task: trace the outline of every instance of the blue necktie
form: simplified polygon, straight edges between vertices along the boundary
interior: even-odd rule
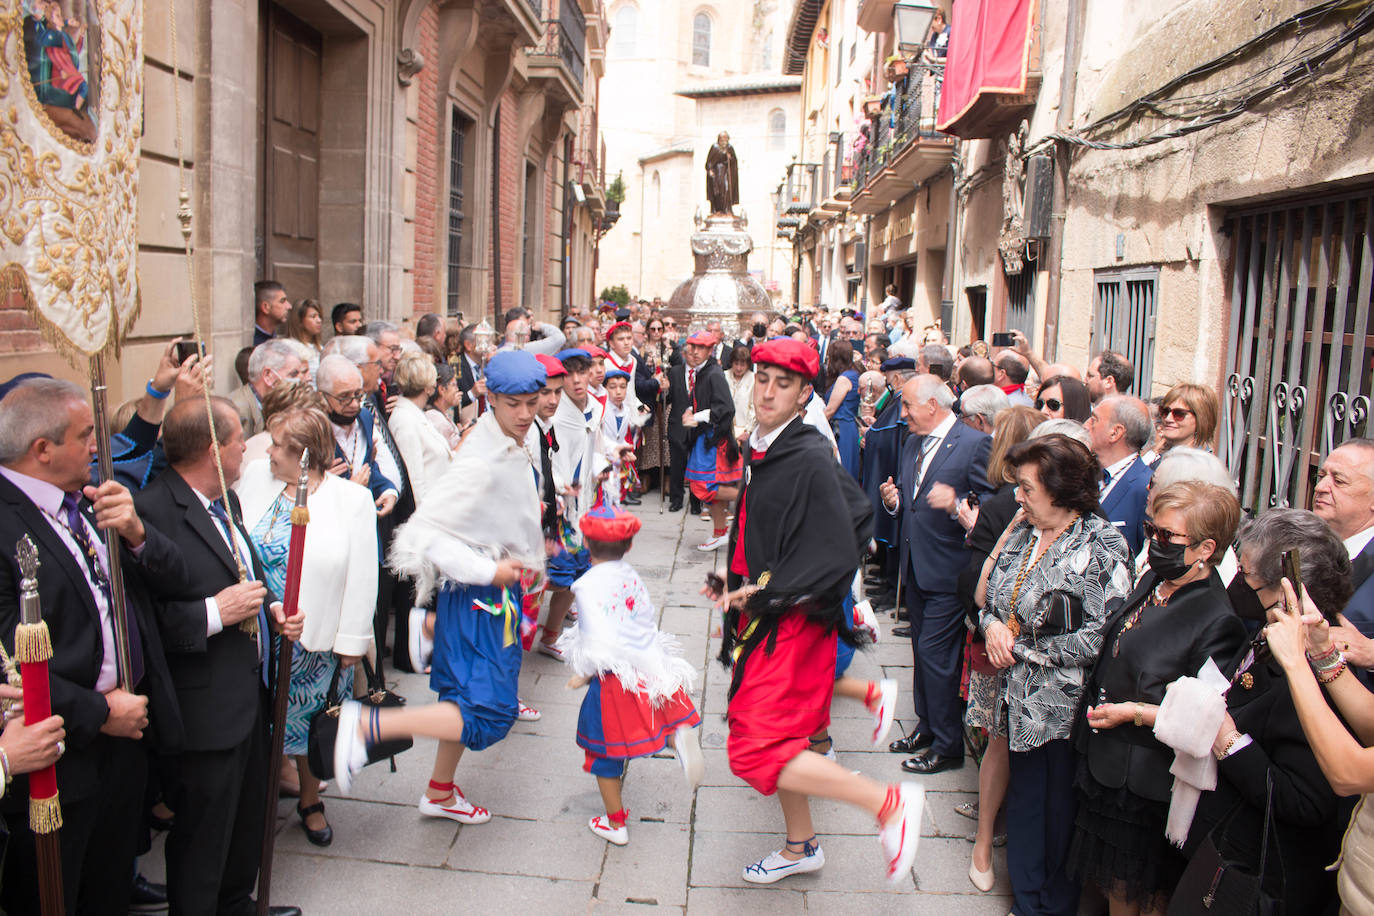
[[[94,545],[89,536],[84,518],[78,509],[80,496],[68,492],[63,498],[62,506],[68,529],[78,544],[89,572],[104,596],[111,615],[116,611],[111,582],[101,565]],[[144,661],[139,628],[136,617],[128,606],[126,598],[124,613],[130,656],[130,671],[135,685],[142,680],[144,672]],[[125,685],[131,690],[134,685]]]
[[[221,498],[211,501],[209,508],[210,513],[219,523],[227,539],[234,557],[246,575],[253,575],[251,558],[243,556],[239,548],[237,539],[234,534],[234,529]],[[258,614],[259,632],[257,637],[259,661],[265,657],[265,635],[268,631],[268,623],[264,609],[259,607]],[[264,667],[263,676],[266,683],[266,671]]]

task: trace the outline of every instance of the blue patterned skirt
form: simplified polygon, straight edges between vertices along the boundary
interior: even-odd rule
[[[288,703],[284,732],[284,753],[290,755],[306,755],[308,748],[308,738],[310,721],[314,715],[326,707],[329,686],[339,662],[333,651],[308,651],[293,643],[293,652]],[[340,671],[338,692],[341,699],[352,698],[353,668]]]

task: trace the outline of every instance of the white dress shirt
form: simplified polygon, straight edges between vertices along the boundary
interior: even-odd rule
[[[1112,491],[1126,470],[1140,457],[1136,454],[1132,454],[1104,469],[1109,477],[1102,487],[1099,497],[1099,502],[1104,501]]]
[[[1352,560],[1356,558],[1365,548],[1372,538],[1374,540],[1374,525],[1372,525],[1344,540],[1344,543]]]

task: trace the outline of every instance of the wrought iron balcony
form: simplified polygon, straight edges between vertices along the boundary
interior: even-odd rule
[[[918,63],[883,95],[878,111],[870,117],[867,143],[855,159],[852,179],[856,197],[855,212],[876,212],[891,202],[887,193],[933,177],[949,162],[953,154],[954,139],[934,129],[943,81],[943,67]]]
[[[585,18],[575,0],[562,0],[557,19],[545,20],[544,33],[538,44],[528,52],[531,77],[537,79],[551,79],[569,108],[581,105],[584,97],[586,30]]]

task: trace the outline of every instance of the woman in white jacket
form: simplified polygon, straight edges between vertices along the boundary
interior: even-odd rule
[[[448,470],[453,458],[453,449],[425,415],[429,398],[435,391],[437,383],[437,370],[431,359],[421,351],[405,353],[399,360],[393,374],[393,381],[400,394],[389,418],[389,427],[407,470],[417,506],[421,503],[434,482]]]
[[[293,408],[277,415],[272,424],[268,458],[245,465],[238,487],[245,522],[262,562],[267,586],[273,593],[284,594],[291,515],[302,452],[308,448],[309,510],[298,607],[305,618],[303,637],[294,645],[287,717],[284,732],[284,753],[295,756],[300,784],[298,814],[310,842],[325,847],[333,840],[319,797],[319,779],[310,772],[306,755],[310,719],[326,706],[330,683],[338,671],[340,698],[352,697],[352,667],[372,646],[379,563],[375,507],[368,488],[327,472],[334,459],[334,439],[327,415],[315,408]]]

